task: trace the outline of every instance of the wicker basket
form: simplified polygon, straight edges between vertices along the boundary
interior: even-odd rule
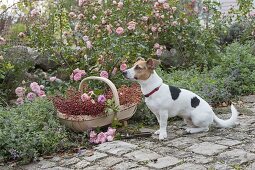
[[[64,114],[58,111],[57,110],[57,115],[62,123],[66,125],[69,128],[77,132],[82,132],[87,130],[91,128],[101,127],[106,125],[111,124],[114,117],[114,113],[109,113],[94,117],[86,115],[74,115],[72,116]],[[137,105],[135,104],[128,106],[126,106],[120,105],[118,93],[116,88],[114,84],[108,79],[101,77],[92,76],[90,77],[84,78],[81,82],[79,86],[79,90],[82,91],[84,86],[85,81],[90,80],[99,80],[105,82],[110,88],[113,94],[113,96],[116,106],[119,107],[119,111],[120,110],[117,114],[117,116],[118,120],[125,121],[133,116],[137,108]]]

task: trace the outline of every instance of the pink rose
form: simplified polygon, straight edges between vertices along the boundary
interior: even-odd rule
[[[81,73],[76,73],[73,78],[75,82],[76,81],[79,81],[81,79],[82,75]]]
[[[156,49],[160,48],[160,46],[157,42],[156,44],[155,42],[154,47]]]
[[[98,102],[101,104],[105,103],[106,99],[107,98],[103,95],[99,95],[98,98]]]
[[[84,37],[83,35],[83,39],[85,42],[89,41],[89,37],[85,35]]]
[[[117,130],[110,127],[108,127],[108,129],[106,133],[106,135],[110,136],[114,136],[116,131]]]
[[[53,82],[57,79],[55,75],[54,77],[50,77],[49,79],[52,83]]]
[[[32,82],[30,85],[31,90],[36,93],[38,93],[42,90],[41,89],[37,82]]]
[[[156,32],[157,31],[157,27],[153,26],[152,25],[151,30],[152,32]]]
[[[90,41],[86,41],[86,45],[88,49],[91,49],[93,47],[91,42]]]
[[[112,140],[113,142],[113,136],[107,136],[107,141],[111,142]]]
[[[156,54],[157,56],[161,56],[162,54],[162,50],[161,49],[157,49]]]
[[[121,71],[125,71],[127,69],[127,65],[124,63],[125,64],[121,64],[120,69]]]
[[[85,93],[81,95],[81,100],[84,102],[88,100],[90,100],[90,96],[87,94]]]
[[[124,6],[123,2],[120,1],[117,6],[119,8],[123,8],[123,4]]]
[[[116,30],[116,32],[119,36],[120,35],[124,33],[124,29],[122,27],[118,27]]]
[[[16,95],[20,98],[24,96],[25,92],[25,89],[22,87],[17,87],[15,90]]]
[[[107,71],[102,71],[100,74],[101,77],[108,78],[109,76]]]
[[[40,97],[46,97],[46,95],[44,91],[42,90],[38,93],[36,94]]]
[[[94,138],[98,135],[94,132],[96,131],[90,131],[90,138]]]
[[[34,17],[38,15],[39,15],[39,11],[37,9],[33,9],[30,13],[32,17]]]
[[[27,99],[30,101],[32,101],[36,98],[36,94],[32,92],[29,92],[27,95]]]
[[[106,142],[106,138],[107,138],[106,134],[102,132],[101,132],[97,135],[97,139],[99,143],[103,143]]]
[[[98,17],[95,15],[93,15],[92,18],[94,20]]]
[[[19,105],[25,104],[24,103],[24,99],[21,97],[20,97],[16,100],[16,104]]]
[[[133,21],[130,21],[128,24],[128,30],[135,30],[136,26],[137,23]]]
[[[165,9],[169,9],[170,8],[169,3],[163,3],[163,8]]]

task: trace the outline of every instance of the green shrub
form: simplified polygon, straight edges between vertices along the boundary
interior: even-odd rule
[[[55,117],[55,111],[53,106],[51,102],[46,99],[41,99],[35,101],[31,103],[27,103],[18,107],[8,109],[0,107],[0,157],[3,157],[6,161],[11,160],[22,161],[20,162],[26,163],[34,159],[38,158],[38,156],[47,154],[59,151],[72,145],[68,138],[68,133]]]

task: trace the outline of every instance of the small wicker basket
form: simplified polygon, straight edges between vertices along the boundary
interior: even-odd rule
[[[92,128],[100,127],[111,124],[114,117],[114,113],[112,112],[113,113],[102,114],[99,116],[94,117],[86,115],[74,115],[72,116],[64,114],[58,111],[57,110],[57,115],[62,123],[66,125],[69,128],[77,132],[82,132]],[[118,92],[115,85],[108,79],[101,77],[92,76],[90,77],[84,78],[81,82],[79,86],[79,90],[83,92],[83,89],[85,81],[90,80],[99,80],[105,82],[110,88],[113,94],[114,101],[116,105],[119,109],[119,111],[117,115],[118,120],[123,121],[125,121],[132,117],[135,112],[137,108],[137,105],[135,104],[128,106],[120,105],[119,99]]]

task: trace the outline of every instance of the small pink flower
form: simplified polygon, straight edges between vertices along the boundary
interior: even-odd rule
[[[71,18],[76,18],[77,17],[75,13],[74,12],[70,12],[68,16]]]
[[[44,85],[40,85],[40,89],[44,89],[45,88]]]
[[[178,25],[178,22],[176,21],[174,21],[170,24],[175,27],[176,26]]]
[[[157,31],[157,27],[153,26],[152,25],[151,30],[152,32],[156,32]]]
[[[156,54],[157,56],[161,56],[162,54],[162,50],[161,49],[157,49]]]
[[[25,89],[22,87],[17,87],[15,90],[16,95],[20,98],[21,97],[23,97],[25,93]]]
[[[86,45],[88,49],[91,49],[93,47],[91,41],[86,41]]]
[[[127,69],[127,65],[124,63],[125,64],[121,64],[120,69],[122,72],[126,70]]]
[[[81,80],[82,76],[82,74],[80,73],[76,73],[73,78],[75,80],[73,81],[77,81]]]
[[[29,92],[27,95],[27,99],[30,101],[32,101],[36,98],[36,94],[32,92]]]
[[[79,7],[83,6],[83,4],[87,1],[85,0],[78,0],[78,6],[81,6]]]
[[[128,30],[135,30],[136,26],[137,23],[133,21],[130,21],[128,24]]]
[[[112,142],[114,137],[112,136],[107,136],[107,141],[111,142],[111,140]]]
[[[42,90],[38,93],[37,93],[39,97],[46,97],[46,95],[44,91]]]
[[[54,77],[50,77],[49,79],[52,83],[53,82],[57,79],[55,75]]]
[[[84,102],[90,100],[90,96],[87,94],[85,93],[81,95],[81,100]]]
[[[36,93],[38,93],[42,90],[41,89],[38,83],[36,82],[32,82],[30,85],[31,90]]]
[[[80,20],[84,18],[84,15],[83,14],[79,14],[78,16],[78,20],[79,18]]]
[[[106,135],[110,136],[114,136],[116,131],[116,129],[109,127],[108,128],[108,129],[106,133]]]
[[[100,74],[101,77],[108,78],[109,76],[108,72],[106,71],[102,71]]]
[[[169,9],[170,7],[169,3],[163,3],[163,8],[165,9]]]
[[[116,32],[119,36],[120,35],[124,33],[124,29],[122,27],[118,27],[116,30]]]
[[[154,4],[154,8],[156,8],[160,5],[159,2],[155,2]]]
[[[119,8],[123,8],[123,4],[124,6],[123,2],[120,1],[117,6]]]
[[[107,138],[106,134],[102,132],[100,132],[97,136],[97,141],[98,139],[99,143],[103,143],[106,142],[106,138]]]
[[[203,7],[203,11],[205,12],[208,12],[208,7],[204,6],[206,7]]]
[[[147,20],[148,22],[149,17],[145,16],[144,15],[141,19],[146,22]]]
[[[87,36],[83,36],[83,40],[86,42],[89,41],[89,37]]]
[[[103,95],[99,95],[98,97],[98,101],[101,105],[102,104],[106,102],[106,97]]]
[[[92,18],[94,20],[98,17],[95,15],[93,15]]]
[[[155,49],[159,49],[160,47],[161,46],[157,43],[155,43],[154,46]]]
[[[91,131],[90,134],[90,138],[96,138],[97,134],[96,135],[95,131]]]
[[[20,97],[16,100],[16,104],[19,105],[25,104],[24,103],[24,99],[21,97]]]

